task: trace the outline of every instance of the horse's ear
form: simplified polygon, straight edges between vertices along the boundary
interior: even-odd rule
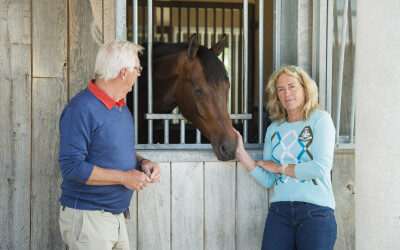
[[[211,47],[211,49],[217,57],[218,56],[219,56],[223,50],[226,45],[227,39],[227,37],[225,33],[224,33],[219,41]]]
[[[194,58],[197,53],[199,46],[198,40],[197,37],[197,33],[195,33],[190,37],[189,42],[188,52],[188,56],[190,59]]]

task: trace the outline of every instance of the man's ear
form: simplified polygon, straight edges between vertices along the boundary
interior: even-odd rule
[[[127,72],[127,68],[122,68],[120,71],[119,76],[121,79],[121,80],[125,81],[126,80]]]

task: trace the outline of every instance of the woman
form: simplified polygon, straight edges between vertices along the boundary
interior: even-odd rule
[[[337,232],[337,227],[334,215],[335,202],[332,189],[330,173],[333,159],[335,130],[331,117],[327,112],[320,110],[318,103],[318,90],[316,84],[305,71],[295,66],[283,66],[269,80],[267,87],[269,98],[267,106],[272,123],[268,128],[265,138],[263,154],[263,161],[254,161],[244,149],[242,137],[239,132],[235,131],[238,138],[238,145],[236,155],[256,181],[266,188],[274,187],[274,194],[272,198],[263,236],[262,249],[304,249],[308,250],[321,249],[333,249]]]

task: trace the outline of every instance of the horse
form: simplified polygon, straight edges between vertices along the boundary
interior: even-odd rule
[[[225,67],[217,57],[222,51],[226,43],[227,38],[225,34],[210,49],[198,43],[197,34],[193,34],[190,38],[188,43],[154,43],[153,48],[152,66],[153,78],[153,113],[171,113],[177,106],[183,116],[197,127],[200,131],[211,143],[213,151],[219,160],[224,161],[235,159],[237,139],[233,131],[232,123],[227,110],[227,98],[230,84]],[[147,111],[147,55],[146,49],[140,59],[143,69],[142,73],[138,80],[138,94],[139,142],[147,136],[147,120],[144,119],[144,115]]]

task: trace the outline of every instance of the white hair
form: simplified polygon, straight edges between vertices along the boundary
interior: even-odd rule
[[[133,68],[139,65],[135,65],[135,56],[138,56],[138,53],[141,53],[144,48],[141,46],[131,42],[122,40],[111,40],[101,45],[97,54],[94,73],[95,73],[95,79],[105,79],[105,81],[112,79],[117,77],[120,72],[123,68],[127,68],[129,71],[133,71]]]

